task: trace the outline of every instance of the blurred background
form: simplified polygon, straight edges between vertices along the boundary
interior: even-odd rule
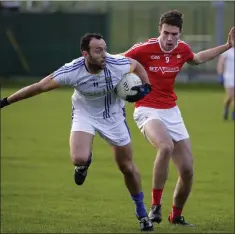
[[[74,182],[73,177],[74,168],[70,160],[68,140],[71,124],[71,97],[73,90],[65,88],[42,94],[5,108],[1,112],[1,161],[0,165],[1,193],[1,233],[137,233],[139,229],[134,210],[134,206],[125,187],[120,173],[117,169],[112,153],[105,141],[96,134],[93,147],[94,157],[85,184],[79,188]],[[171,9],[177,9],[183,12],[185,18],[182,39],[189,43],[195,52],[224,43],[230,29],[234,23],[234,2],[148,1],[90,1],[1,1],[0,18],[0,72],[1,96],[6,97],[23,87],[49,74],[67,62],[80,56],[80,37],[87,32],[97,32],[103,34],[110,53],[120,53],[130,48],[134,43],[158,36],[157,27],[160,15]],[[179,105],[191,138],[194,158],[195,178],[193,189],[184,211],[187,220],[197,225],[190,233],[234,233],[234,121],[229,118],[227,122],[222,120],[223,108],[224,90],[216,73],[216,58],[214,60],[199,66],[185,66],[177,78],[176,91]],[[151,203],[152,179],[152,167],[155,159],[156,151],[143,137],[132,118],[134,108],[132,104],[127,104],[127,119],[132,137],[134,160],[142,175],[146,206],[148,210]],[[190,230],[168,225],[167,219],[172,205],[172,196],[178,174],[171,161],[168,180],[163,194],[163,222],[155,227],[156,233],[188,233]]]
[[[7,77],[17,76],[30,77],[41,77],[47,75],[65,63],[70,61],[75,58],[80,56],[79,43],[80,37],[87,32],[97,32],[103,34],[108,45],[108,49],[110,53],[119,53],[124,51],[131,47],[134,43],[143,41],[150,37],[154,37],[158,36],[157,27],[159,19],[162,13],[171,9],[179,9],[184,15],[184,28],[182,39],[189,43],[192,48],[195,52],[224,43],[228,33],[234,22],[234,2],[212,1],[202,2],[172,1],[87,1],[1,1],[0,28],[0,65],[0,77]],[[185,65],[177,80],[179,82],[218,82],[215,69],[217,60],[216,59],[205,64],[195,67]]]

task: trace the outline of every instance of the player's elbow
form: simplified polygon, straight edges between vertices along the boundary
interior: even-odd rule
[[[203,61],[202,61],[198,58],[191,61],[193,62],[189,63],[192,65],[196,65],[195,66],[199,65],[203,63]]]
[[[52,79],[51,80],[51,76],[49,76],[45,78],[38,83],[36,83],[37,88],[39,92],[46,92],[54,89],[59,87],[60,85],[57,83]]]
[[[195,54],[193,59],[189,62],[189,64],[194,65],[199,65],[203,63],[204,62],[200,55],[201,54]]]
[[[198,60],[194,62],[194,66],[195,64],[196,66],[202,64],[204,62],[202,61]]]

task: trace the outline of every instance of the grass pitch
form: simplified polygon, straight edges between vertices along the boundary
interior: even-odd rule
[[[134,215],[134,205],[126,189],[121,175],[116,166],[109,145],[97,136],[94,142],[94,158],[86,181],[82,187],[76,186],[73,180],[73,166],[70,160],[68,142],[71,123],[71,107],[70,98],[72,90],[64,89],[41,95],[5,108],[1,112],[1,233],[134,233],[139,232],[139,226]],[[159,225],[155,225],[155,233],[171,233],[175,232],[194,233],[210,232],[211,233],[234,232],[234,124],[231,120],[226,122],[222,121],[222,114],[223,91],[216,89],[190,90],[178,90],[179,104],[187,127],[191,137],[195,162],[195,177],[193,190],[183,213],[188,221],[196,224],[196,228],[182,228],[169,225],[167,219],[171,208],[173,190],[176,182],[177,174],[173,164],[171,164],[169,177],[163,195],[163,222]],[[151,199],[151,186],[152,166],[156,152],[152,146],[147,143],[137,128],[132,118],[133,106],[127,105],[127,117],[133,140],[134,159],[142,175],[145,204],[149,210]],[[8,95],[17,89],[14,88],[3,88],[2,97]]]

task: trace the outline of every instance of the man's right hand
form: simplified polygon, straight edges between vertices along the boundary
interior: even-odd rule
[[[137,90],[138,93],[136,95],[130,96],[132,95],[127,95],[126,100],[128,102],[136,102],[142,99],[151,92],[151,85],[147,83],[143,84],[145,85],[136,86],[131,88],[131,90]]]
[[[7,97],[6,97],[2,99],[1,98],[0,107],[2,108],[10,104],[7,99]]]

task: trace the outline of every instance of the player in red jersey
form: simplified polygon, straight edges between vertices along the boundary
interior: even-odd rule
[[[227,42],[223,45],[197,53],[193,53],[191,49],[187,44],[179,39],[181,34],[183,22],[183,15],[178,11],[174,10],[165,13],[161,16],[159,24],[159,30],[160,36],[157,38],[152,38],[143,43],[134,45],[131,49],[125,52],[125,56],[135,59],[141,63],[147,71],[150,82],[152,86],[152,92],[143,99],[135,103],[134,119],[138,127],[148,140],[157,150],[157,155],[154,163],[153,172],[152,204],[149,215],[151,220],[160,223],[162,219],[161,208],[161,200],[164,187],[168,174],[169,159],[172,159],[177,169],[179,176],[174,192],[172,209],[168,218],[170,223],[190,226],[194,225],[185,222],[182,212],[183,208],[190,193],[193,181],[193,159],[189,137],[189,135],[186,128],[179,109],[176,103],[177,97],[174,91],[174,83],[177,75],[185,63],[196,65],[204,63],[216,57],[231,48],[234,37],[234,27],[229,33]]]

